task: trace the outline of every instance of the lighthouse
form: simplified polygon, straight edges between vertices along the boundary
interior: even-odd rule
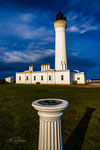
[[[67,62],[66,47],[66,31],[67,23],[66,18],[60,10],[59,12],[56,16],[56,20],[54,24],[55,32],[55,70],[66,70],[67,68]]]
[[[41,71],[34,71],[32,66],[28,68],[30,69],[28,70],[27,70],[23,72],[16,73],[16,83],[19,84],[40,84],[64,85],[69,85],[74,83],[74,82],[78,84],[85,84],[85,73],[78,70],[71,70],[67,68],[67,59],[66,42],[66,36],[67,20],[63,13],[60,10],[59,12],[56,16],[56,21],[54,22],[55,36],[55,67],[53,70],[50,66],[49,62],[45,62],[47,63],[43,65],[42,63],[41,67]]]

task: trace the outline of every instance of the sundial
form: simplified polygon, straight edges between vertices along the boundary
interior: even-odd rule
[[[46,100],[42,100],[38,102],[39,104],[44,105],[56,105],[64,103],[63,102],[58,100],[48,99]]]

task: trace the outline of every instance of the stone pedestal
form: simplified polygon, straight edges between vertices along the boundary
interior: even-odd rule
[[[62,135],[61,118],[61,117],[63,114],[64,109],[68,106],[68,102],[64,100],[58,99],[39,99],[41,100],[37,100],[32,103],[32,105],[37,111],[38,109],[38,114],[40,118],[39,133],[39,141],[38,150],[63,150]]]

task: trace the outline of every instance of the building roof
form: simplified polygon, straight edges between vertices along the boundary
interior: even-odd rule
[[[13,77],[6,77],[5,79],[11,78],[15,78]]]

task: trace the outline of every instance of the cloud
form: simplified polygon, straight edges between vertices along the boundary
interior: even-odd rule
[[[32,50],[34,48],[35,44],[35,42],[33,42],[29,43],[29,45],[27,47],[28,50]]]
[[[74,25],[70,27],[67,29],[67,31],[72,32],[79,32],[79,28],[76,26]]]
[[[37,45],[42,46],[43,45],[47,45],[49,43],[47,42],[38,42]]]
[[[52,37],[48,36],[44,38],[44,41],[53,42],[54,42],[54,36]]]
[[[0,45],[6,45],[7,46],[8,45],[8,41],[2,40],[0,40]]]
[[[32,51],[34,50],[19,51],[11,51],[3,53],[2,54],[0,57],[0,61],[7,63],[15,63],[20,62],[24,63],[35,62],[43,58],[54,55],[54,50],[50,49],[46,50],[45,51],[43,50],[36,50]]]
[[[72,56],[78,56],[79,52],[72,52]]]
[[[0,47],[0,51],[9,49],[6,47],[2,47],[4,46]]]
[[[68,28],[67,31],[70,32],[74,32],[82,34],[86,32],[91,31],[98,30],[99,26],[96,26],[92,25],[88,22],[91,22],[89,21],[85,22],[84,24],[80,25],[74,25]]]
[[[77,57],[80,53],[80,49],[70,49],[70,54],[69,52],[68,57],[74,57],[72,56]]]
[[[20,20],[26,23],[28,23],[32,22],[33,18],[36,18],[36,16],[30,13],[24,13],[26,14],[22,14],[19,16]]]
[[[81,34],[82,34],[88,31],[97,30],[99,29],[99,26],[98,25],[94,25],[93,22],[92,18],[91,20],[87,21],[81,25],[79,26],[79,30]]]
[[[90,18],[86,16],[82,15],[84,14],[82,13],[77,14],[77,12],[72,12],[74,11],[70,12],[69,11],[68,18],[68,25],[67,32],[72,32],[82,34],[89,31],[94,31],[99,29],[100,27],[99,23],[98,25],[97,23],[96,25],[95,18],[91,18],[90,16]]]
[[[84,71],[90,69],[92,69],[96,67],[100,67],[100,62],[96,61],[98,60],[93,60],[86,58],[85,58],[78,56],[74,56],[70,55],[68,58],[68,65],[70,69],[76,69],[74,68],[81,70],[82,71],[83,70]]]
[[[23,13],[18,11],[13,11],[9,13],[5,13],[5,10],[2,10],[0,14],[0,16],[3,16],[2,15],[3,12],[4,19],[1,17],[0,24],[0,38],[8,38],[6,39],[13,38],[13,39],[16,38],[23,40],[32,40],[30,39],[37,40],[46,41],[50,40],[51,43],[53,41],[54,31],[54,30],[50,24],[53,22],[49,19],[49,16],[50,12],[48,11],[47,13],[43,12],[41,13],[41,11],[39,10],[34,10],[34,13],[31,9],[31,11],[27,13]],[[40,16],[40,12],[41,14],[41,18]]]
[[[24,24],[18,23],[20,24],[14,23],[4,23],[3,25],[2,23],[1,29],[0,31],[1,35],[8,37],[21,38],[22,40],[26,39],[29,40],[34,39],[32,40],[37,40],[42,39],[40,40],[44,41],[42,40],[47,41],[53,42],[54,40],[53,41],[54,37],[54,33],[53,30],[49,29],[48,28],[44,26],[36,27],[32,25],[28,24]],[[5,32],[5,28],[6,30],[8,32]]]

